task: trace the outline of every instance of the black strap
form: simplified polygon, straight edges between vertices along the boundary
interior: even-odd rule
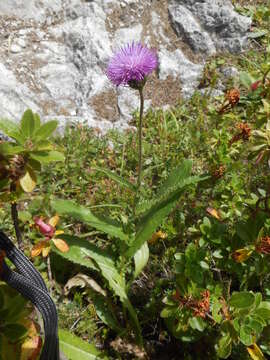
[[[0,276],[6,283],[15,289],[26,298],[31,301],[41,314],[44,322],[44,331],[45,335],[44,340],[44,344],[40,358],[40,360],[59,360],[58,320],[56,307],[49,293],[42,277],[30,261],[11,241],[4,233],[0,231],[0,250],[4,251],[7,257],[15,266],[18,272],[12,271],[3,259]]]

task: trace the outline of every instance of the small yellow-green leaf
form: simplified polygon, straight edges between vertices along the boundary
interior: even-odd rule
[[[34,172],[28,170],[23,177],[19,179],[19,182],[21,187],[25,192],[29,193],[33,191],[36,185],[36,177],[34,173]]]
[[[50,218],[48,222],[49,224],[50,225],[55,228],[57,225],[60,219],[58,215],[53,216],[52,218]]]
[[[69,247],[65,241],[61,239],[55,238],[53,239],[52,240],[54,244],[60,251],[65,253],[69,251]]]
[[[135,269],[134,274],[134,278],[138,277],[138,276],[147,264],[149,257],[149,250],[147,242],[145,242],[141,247],[135,254],[134,257]]]

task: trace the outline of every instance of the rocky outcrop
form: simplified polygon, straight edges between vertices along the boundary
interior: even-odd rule
[[[169,6],[169,12],[173,26],[178,35],[183,37],[195,52],[200,53],[205,53],[210,55],[214,54],[218,51],[228,51],[232,53],[239,53],[247,44],[248,39],[247,34],[251,24],[250,19],[240,15],[234,11],[232,4],[229,0],[172,0]]]
[[[158,107],[178,103],[180,96],[189,97],[196,87],[202,72],[204,57],[220,50],[224,51],[239,52],[246,44],[250,19],[241,16],[235,12],[230,2],[225,0],[143,0],[42,0],[6,0],[0,2],[0,116],[18,120],[23,111],[29,107],[38,112],[44,117],[58,118],[63,125],[68,121],[74,120],[85,121],[91,126],[106,130],[113,127],[126,127],[132,112],[138,105],[138,98],[136,92],[128,88],[116,88],[110,84],[105,74],[106,64],[114,49],[132,40],[141,41],[158,51],[160,65],[158,71],[150,77],[145,89],[146,104]]]

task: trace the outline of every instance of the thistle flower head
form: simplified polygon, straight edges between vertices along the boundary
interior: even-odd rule
[[[117,86],[122,85],[129,85],[134,88],[138,88],[143,85],[146,79],[146,76],[150,74],[154,70],[155,70],[158,64],[158,61],[156,53],[139,43],[132,42],[131,44],[128,44],[115,53],[109,62],[107,69],[107,75],[111,82]]]

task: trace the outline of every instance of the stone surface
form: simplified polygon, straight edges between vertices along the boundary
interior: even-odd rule
[[[25,109],[29,107],[41,114],[43,118],[58,118],[62,127],[67,122],[75,120],[86,121],[89,125],[105,131],[113,127],[126,128],[133,112],[138,106],[138,95],[135,91],[125,87],[116,88],[108,81],[105,72],[109,58],[115,49],[132,40],[140,41],[157,50],[159,58],[159,70],[151,75],[145,87],[146,107],[151,106],[160,107],[176,104],[181,96],[187,97],[191,95],[198,85],[206,56],[213,54],[220,50],[238,52],[246,45],[250,19],[238,15],[229,0],[143,0],[53,0],[5,0],[0,3],[0,116],[18,120]]]
[[[183,36],[195,52],[204,52],[208,54],[213,54],[220,50],[226,50],[233,53],[240,52],[246,45],[248,40],[247,35],[251,25],[251,19],[243,16],[235,12],[231,2],[228,0],[172,0],[169,5],[169,13],[174,27],[179,36]]]
[[[226,78],[231,78],[236,77],[240,74],[239,73],[238,69],[232,66],[228,66],[230,67],[225,67],[221,69],[221,71]]]

